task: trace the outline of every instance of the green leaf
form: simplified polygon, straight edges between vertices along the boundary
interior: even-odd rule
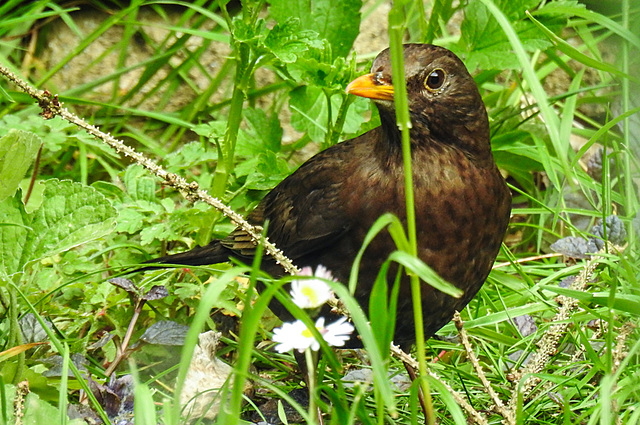
[[[303,86],[295,89],[290,92],[290,97],[289,106],[292,113],[291,120],[291,124],[297,131],[306,132],[313,141],[318,142],[324,141],[328,128],[329,115],[331,112],[331,125],[335,124],[338,112],[343,101],[344,97],[339,94],[335,94],[330,97],[331,104],[329,105],[327,101],[327,97],[321,88],[313,86]],[[354,101],[348,110],[342,129],[342,133],[355,133],[364,121],[363,111],[368,109],[368,101],[364,100],[364,102]]]
[[[318,39],[318,34],[314,31],[301,29],[299,20],[296,18],[289,18],[281,24],[277,24],[269,33],[264,41],[264,46],[276,57],[285,63],[293,63],[298,59],[298,55],[309,50],[309,47],[322,47],[322,43]]]
[[[183,170],[198,166],[204,163],[215,163],[218,159],[218,153],[216,148],[210,144],[206,144],[199,142],[189,142],[184,145],[178,150],[167,155],[164,159],[164,163],[168,171],[182,174]],[[203,132],[205,137],[209,138],[209,126],[202,124],[197,126],[199,131]]]
[[[20,182],[25,175],[35,157],[42,140],[35,134],[30,132],[12,129],[4,136],[0,140],[0,201],[14,194],[17,189]]]
[[[0,263],[5,273],[9,275],[20,271],[29,262],[68,250],[79,245],[108,234],[115,226],[116,211],[105,197],[96,190],[78,183],[53,179],[44,182],[43,203],[31,214],[27,214],[19,195],[6,200],[0,204],[0,238],[2,243],[0,247]]]
[[[301,30],[310,30],[318,33],[320,38],[328,40],[332,47],[333,57],[344,56],[348,54],[359,31],[359,25],[361,17],[360,12],[362,1],[356,0],[318,0],[314,1],[304,0],[272,0],[269,10],[272,17],[281,24],[285,23],[291,16],[297,17],[300,21]]]
[[[640,310],[640,296],[632,294],[616,294],[615,298],[611,301],[609,292],[603,292],[591,293],[562,287],[547,285],[541,285],[541,288],[563,295],[577,299],[584,302],[597,304],[601,306],[608,306],[619,311],[633,314],[637,314]]]
[[[42,206],[32,214],[31,225],[33,231],[29,236],[24,248],[22,260],[23,264],[47,256],[65,251],[79,245],[103,236],[109,233],[115,226],[116,211],[108,200],[95,189],[75,182],[52,179],[45,182]]]
[[[571,16],[576,16],[597,24],[613,32],[634,45],[638,49],[640,49],[640,37],[629,29],[625,28],[620,24],[610,18],[592,10],[587,9],[586,5],[576,1],[564,1],[560,2],[549,2],[542,8],[534,12],[534,15],[539,16],[550,14],[554,15]]]
[[[470,2],[465,11],[466,18],[461,25],[461,38],[458,44],[452,48],[464,58],[468,68],[472,70],[476,68],[487,69],[517,69],[519,65],[518,59],[513,55],[504,53],[512,50],[509,41],[500,25],[488,10],[486,6],[480,2]],[[551,45],[549,41],[530,21],[526,20],[525,11],[533,9],[539,4],[539,0],[497,0],[493,2],[511,22],[525,50],[532,51],[545,48]],[[556,15],[546,20],[546,26],[557,29],[562,22]]]
[[[284,159],[278,158],[272,151],[259,154],[255,157],[237,165],[234,171],[237,177],[247,176],[244,185],[245,189],[262,190],[268,190],[273,188],[285,178],[289,175],[291,171],[287,163]]]
[[[463,295],[463,291],[462,291],[442,278],[430,267],[420,259],[402,251],[396,251],[391,254],[389,258],[405,267],[409,271],[415,273],[420,279],[436,289],[444,293],[457,298]]]
[[[47,423],[51,423],[53,418],[59,418],[60,415],[58,409],[48,403],[41,400],[37,394],[33,393],[29,393],[26,397],[24,408],[24,416],[22,420],[25,425],[31,424],[33,425]]]
[[[245,110],[243,114],[249,124],[250,128],[247,132],[250,137],[247,139],[260,142],[264,149],[275,152],[280,152],[281,146],[283,131],[276,113],[268,117],[266,113],[263,109],[251,108]]]
[[[532,16],[529,12],[525,12],[530,19],[554,44],[556,48],[571,58],[589,67],[597,69],[614,74],[620,77],[627,78],[634,78],[629,75],[621,71],[617,68],[604,62],[592,58],[582,53],[563,39],[555,34],[539,21]]]
[[[323,140],[327,132],[327,124],[328,108],[326,96],[320,88],[312,86],[305,86],[294,89],[290,93],[290,97],[289,106],[292,113],[291,120],[291,124],[296,130],[307,133],[312,140],[318,142]]]
[[[385,361],[388,357],[389,353],[387,349],[390,345],[393,339],[396,325],[397,305],[400,283],[400,277],[396,273],[396,278],[393,287],[390,288],[387,276],[390,261],[386,261],[380,271],[376,279],[370,294],[369,303],[369,317],[372,331],[378,342],[380,351],[383,354]],[[391,294],[388,293],[391,288]]]
[[[135,164],[128,167],[125,172],[124,179],[124,183],[130,196],[135,200],[142,200],[152,202],[156,199],[155,193],[156,183],[154,178],[140,165]]]
[[[10,275],[20,270],[21,266],[21,257],[22,249],[27,239],[27,235],[33,230],[29,227],[30,223],[30,218],[24,210],[24,206],[21,200],[21,191],[14,196],[6,199],[0,202],[0,266],[2,274],[6,275]]]

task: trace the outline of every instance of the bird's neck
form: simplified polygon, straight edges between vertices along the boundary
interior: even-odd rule
[[[402,144],[401,133],[397,125],[395,111],[388,111],[385,109],[379,108],[379,112],[381,123],[381,128],[384,134],[383,140],[386,142],[387,148],[393,152],[397,150],[398,153],[401,153],[401,148]]]
[[[441,134],[431,128],[433,123],[425,122],[418,123],[420,116],[412,117],[411,137],[412,141],[412,150],[420,149],[427,150],[434,149],[440,152],[444,149],[452,148],[461,151],[478,163],[493,163],[489,139],[488,122],[479,124],[477,120],[473,126],[462,125],[454,127],[443,126],[447,133]],[[389,156],[401,155],[402,150],[401,133],[397,125],[395,111],[384,108],[378,108],[381,122],[381,130],[384,135],[383,139],[384,147]]]

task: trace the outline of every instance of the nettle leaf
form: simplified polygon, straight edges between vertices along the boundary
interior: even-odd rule
[[[31,214],[26,213],[19,193],[14,197],[7,199],[0,204],[0,239],[2,243],[0,247],[0,264],[7,275],[19,272],[27,263],[52,254],[62,252],[80,244],[107,234],[114,226],[115,211],[109,202],[96,190],[77,183],[50,180],[45,183],[42,204]]]
[[[164,163],[168,171],[173,172],[178,172],[198,165],[204,163],[217,161],[218,157],[217,149],[210,147],[207,150],[207,145],[200,142],[190,142],[181,147],[178,151],[168,154],[164,159]],[[210,129],[206,126],[203,125],[199,126],[201,130],[206,132],[208,137]]]
[[[163,222],[152,224],[147,224],[140,229],[140,242],[142,246],[150,245],[154,240],[167,241],[179,240],[181,236],[169,223]]]
[[[127,168],[124,175],[124,183],[127,190],[132,199],[153,202],[156,198],[155,193],[156,183],[154,178],[142,166],[135,164]]]
[[[245,22],[241,16],[237,16],[233,18],[233,37],[237,43],[238,42],[249,44],[257,44],[266,37],[267,29],[263,19],[258,19],[254,25],[250,25],[246,22]]]
[[[327,49],[311,49],[305,57],[301,57],[294,63],[288,64],[287,70],[291,78],[300,84],[309,85],[315,85],[339,91],[344,91],[345,86],[355,77],[355,71],[356,65],[354,60],[346,60],[345,58],[339,57],[334,60],[327,56]]]
[[[147,216],[141,212],[135,209],[131,208],[122,208],[119,212],[117,223],[116,231],[119,232],[134,233],[141,230],[144,222]]]
[[[140,292],[138,288],[134,283],[134,282],[129,279],[123,278],[111,278],[108,282],[115,286],[120,288],[129,293],[137,296]]]
[[[261,144],[267,150],[275,152],[279,152],[281,147],[283,132],[280,122],[276,114],[268,116],[263,109],[250,108],[243,111],[243,114],[249,125],[248,136],[249,134],[248,143],[254,141]]]
[[[465,59],[466,66],[472,70],[477,68],[486,69],[513,69],[520,66],[516,55],[504,54],[512,50],[510,43],[501,27],[482,2],[470,2],[465,11],[465,19],[461,25],[461,39],[452,49]],[[523,13],[527,10],[534,10],[540,2],[539,0],[500,0],[494,2],[511,22],[523,46],[527,50],[531,51],[548,48],[552,44],[548,39]],[[561,17],[550,16],[543,24],[554,31],[560,29],[563,22]]]
[[[95,189],[75,182],[52,179],[44,182],[43,202],[33,213],[27,214],[18,193],[15,197],[6,200],[0,204],[0,237],[2,241],[0,248],[0,263],[8,275],[18,272],[29,262],[68,250],[79,245],[103,236],[111,232],[115,226],[116,211],[105,197]]]
[[[244,162],[237,165],[235,171],[237,177],[241,177],[246,176],[244,188],[252,190],[269,190],[273,188],[285,178],[289,175],[291,171],[287,163],[284,159],[278,157],[272,152],[264,152]]]
[[[150,344],[161,345],[168,345],[179,346],[184,344],[184,340],[189,329],[189,327],[172,321],[162,321],[155,323],[148,328],[140,338],[140,340]]]
[[[327,128],[329,113],[329,107],[331,107],[332,124],[336,122],[337,115],[344,97],[339,94],[335,94],[330,97],[331,104],[328,103],[326,94],[321,88],[313,86],[303,86],[295,89],[290,92],[289,106],[292,113],[291,120],[291,124],[297,131],[306,132],[313,141],[318,142],[323,141],[327,132]],[[365,99],[355,99],[349,109],[342,129],[343,133],[355,133],[364,121],[363,113],[369,108],[369,102]]]
[[[295,89],[290,92],[289,106],[292,114],[291,119],[291,124],[296,130],[307,133],[312,140],[318,142],[323,140],[327,131],[328,108],[329,108],[326,95],[321,88],[313,86],[303,86]],[[334,106],[332,101],[332,107]]]
[[[15,196],[7,198],[0,202],[0,271],[5,275],[10,275],[20,270],[22,265],[21,260],[22,250],[27,239],[27,235],[34,230],[30,226],[30,217],[25,211],[21,198],[21,190]]]
[[[93,188],[75,182],[52,179],[45,182],[42,205],[32,215],[31,225],[33,232],[29,234],[23,255],[23,263],[67,250],[110,233],[115,227],[116,210],[104,196]]]
[[[344,56],[348,54],[359,31],[359,26],[361,18],[360,10],[362,5],[362,1],[356,0],[320,0],[316,1],[300,0],[271,0],[269,9],[270,15],[280,23],[284,23],[292,16],[297,17],[300,21],[301,30],[310,30],[318,33],[320,38],[328,40],[332,47],[333,57]]]
[[[322,47],[322,43],[318,38],[318,33],[314,31],[301,29],[300,23],[299,19],[290,17],[282,23],[275,25],[265,38],[264,45],[275,57],[285,63],[292,63],[296,61],[299,54],[306,52],[311,47]]]
[[[25,175],[34,160],[42,140],[36,134],[21,130],[12,129],[7,134],[0,138],[0,200],[1,200],[13,195],[17,189],[20,182]]]

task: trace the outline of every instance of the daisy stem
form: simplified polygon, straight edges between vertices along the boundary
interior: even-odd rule
[[[309,404],[308,408],[310,425],[315,425],[316,423],[317,416],[320,412],[317,412],[315,400],[316,374],[316,363],[315,359],[317,355],[312,349],[308,348],[305,351],[305,357],[307,365],[307,380],[309,396]]]

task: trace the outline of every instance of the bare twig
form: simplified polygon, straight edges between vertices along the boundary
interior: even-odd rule
[[[513,411],[505,407],[502,401],[494,390],[491,384],[488,380],[484,371],[480,365],[469,340],[468,335],[463,326],[463,322],[459,313],[456,310],[453,319],[468,357],[472,364],[485,389],[495,404],[495,409],[504,419],[503,423],[510,425],[515,425],[516,423]]]
[[[474,420],[476,424],[484,425],[488,425],[487,419],[483,416],[467,402],[468,401],[452,388],[445,382],[441,380],[439,376],[430,371],[429,374],[431,378],[443,385],[452,396],[458,405],[464,409],[469,414],[469,418]],[[418,362],[409,354],[405,352],[397,346],[392,344],[390,348],[392,355],[415,369],[418,369]]]
[[[42,110],[43,117],[47,119],[59,116],[65,120],[79,127],[110,146],[118,152],[138,163],[177,190],[187,199],[192,202],[200,200],[212,206],[226,216],[230,218],[233,223],[249,234],[255,243],[262,243],[269,255],[290,274],[296,274],[298,269],[275,245],[262,236],[260,227],[252,226],[242,217],[218,199],[213,197],[199,187],[196,182],[189,183],[183,178],[175,174],[168,172],[147,157],[137,152],[132,148],[121,141],[91,125],[63,107],[56,96],[47,91],[37,90],[11,72],[8,68],[0,65],[0,73],[37,101]]]
[[[560,253],[549,253],[547,254],[542,254],[528,257],[519,259],[512,262],[507,262],[497,263],[493,265],[492,269],[496,269],[508,266],[514,264],[521,264],[532,261],[536,261],[541,259],[558,257],[563,255]]]

